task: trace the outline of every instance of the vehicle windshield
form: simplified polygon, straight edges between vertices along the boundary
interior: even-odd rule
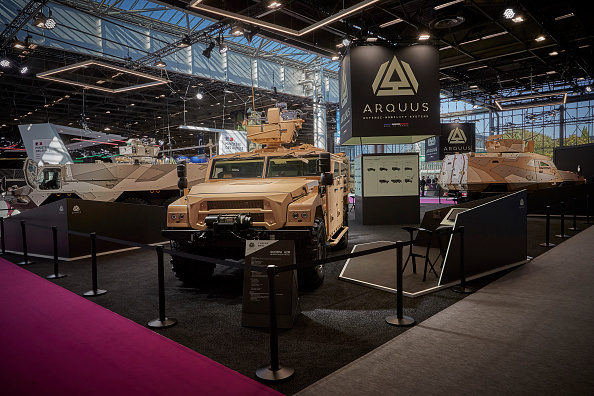
[[[264,159],[260,157],[261,158],[249,159],[243,159],[239,158],[235,159],[231,158],[219,159],[215,159],[212,168],[210,179],[232,179],[255,178],[261,178],[262,176],[264,165]]]
[[[314,156],[308,157],[275,157],[269,158],[267,167],[266,176],[271,178],[280,177],[319,176],[318,167],[318,157]]]
[[[39,173],[38,180],[38,186],[39,190],[53,190],[61,188],[60,172],[60,168],[45,168]]]

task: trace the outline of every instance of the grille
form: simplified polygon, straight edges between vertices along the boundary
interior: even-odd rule
[[[264,222],[264,213],[253,213],[255,214],[250,214],[250,216],[253,222]]]
[[[254,208],[263,209],[264,207],[263,200],[231,200],[227,201],[208,201],[208,210],[215,210],[238,209],[256,209]]]

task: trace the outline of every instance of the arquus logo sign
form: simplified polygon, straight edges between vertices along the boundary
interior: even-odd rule
[[[417,93],[418,89],[418,83],[412,70],[408,63],[399,61],[395,55],[392,60],[393,61],[383,63],[380,67],[372,85],[374,93],[379,96],[413,95]],[[396,79],[394,78],[394,74],[396,74]]]
[[[441,144],[439,145],[440,157],[439,159],[443,159],[445,155],[466,152],[471,152],[475,151],[475,123],[449,123],[447,124],[442,124],[440,138]]]
[[[448,144],[464,144],[468,141],[467,140],[466,136],[463,130],[458,127],[456,127],[450,131],[448,138]]]
[[[429,45],[399,46],[366,45],[349,47],[341,65],[341,74],[339,78],[341,113],[340,134],[341,144],[395,144],[414,143],[439,134],[439,51],[436,47]]]

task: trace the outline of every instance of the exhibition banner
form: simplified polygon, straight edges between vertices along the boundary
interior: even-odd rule
[[[467,152],[475,152],[475,123],[448,123],[446,124],[441,124],[441,129],[439,146],[440,150],[440,160],[444,158],[446,155]]]
[[[342,61],[340,73],[339,95],[340,101],[340,141],[342,145],[359,144],[384,144],[413,143],[438,134],[439,130],[440,99],[439,94],[439,52],[436,47],[428,45],[419,45],[404,47],[378,46],[357,46],[349,48]]]
[[[430,138],[425,141],[425,162],[435,161],[442,160],[443,156],[440,151],[440,136],[435,136]]]

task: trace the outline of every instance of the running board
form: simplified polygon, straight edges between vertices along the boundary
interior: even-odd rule
[[[347,231],[348,231],[348,227],[344,226],[342,226],[334,235],[329,241],[329,245],[332,246],[336,246],[342,238]]]

